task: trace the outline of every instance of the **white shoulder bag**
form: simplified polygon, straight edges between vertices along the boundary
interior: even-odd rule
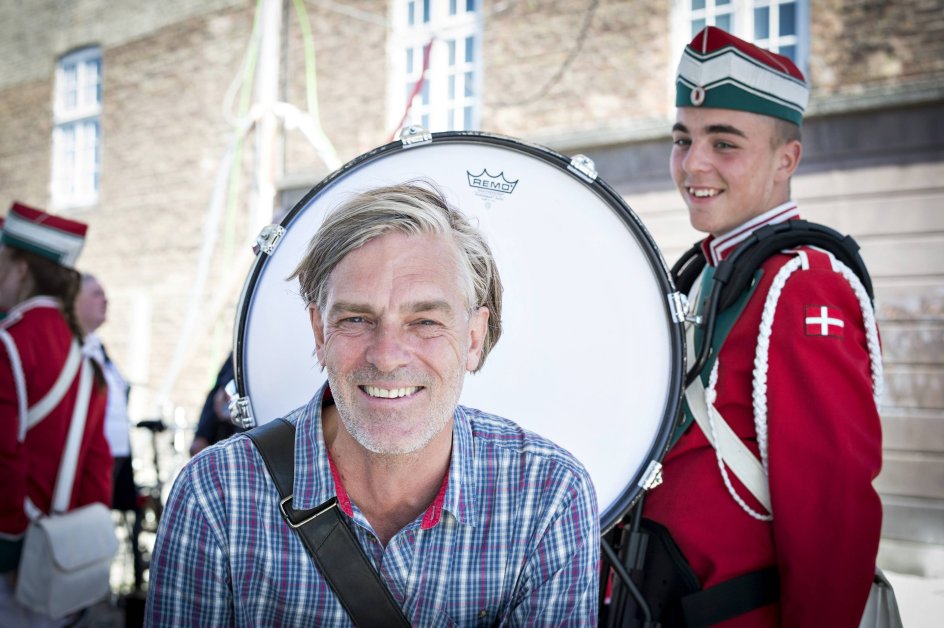
[[[60,618],[91,605],[109,593],[109,567],[118,547],[110,511],[104,504],[95,503],[67,512],[75,476],[79,450],[84,432],[93,377],[92,368],[87,359],[82,360],[79,390],[55,486],[49,515],[34,518],[26,531],[16,584],[16,598],[24,606],[53,618]]]

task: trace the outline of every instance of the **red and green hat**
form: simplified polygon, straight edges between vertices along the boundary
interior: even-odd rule
[[[14,201],[0,232],[0,244],[30,252],[53,261],[65,267],[73,268],[83,246],[87,229],[86,224],[47,213]]]
[[[706,107],[742,110],[783,119],[800,125],[809,100],[809,87],[802,73],[788,57],[766,50],[732,35],[717,27],[709,26],[700,31],[685,49],[678,67],[676,87],[676,107]]]

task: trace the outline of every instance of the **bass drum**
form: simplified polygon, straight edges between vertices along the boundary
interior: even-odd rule
[[[307,403],[326,378],[314,356],[314,342],[307,312],[296,281],[287,281],[327,212],[361,190],[419,179],[431,181],[483,230],[493,250],[504,285],[503,333],[480,373],[467,376],[460,403],[506,417],[568,449],[588,468],[597,492],[603,530],[609,530],[628,511],[665,452],[679,408],[684,370],[682,325],[672,313],[673,287],[663,260],[646,229],[618,194],[593,174],[582,174],[580,164],[546,149],[499,136],[477,133],[434,133],[431,140],[412,145],[397,141],[356,158],[313,188],[280,223],[284,231],[274,248],[259,253],[244,287],[235,328],[236,386],[257,423],[264,423]]]

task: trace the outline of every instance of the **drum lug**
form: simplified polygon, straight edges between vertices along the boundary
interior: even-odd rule
[[[275,224],[271,224],[264,227],[260,232],[253,247],[253,252],[257,255],[261,252],[270,255],[272,254],[285,232],[285,230],[282,226]]]
[[[243,429],[249,429],[256,426],[256,422],[253,416],[248,397],[241,397],[231,400],[229,407],[231,415],[231,420],[234,424]]]
[[[667,295],[673,322],[678,323],[684,323],[688,316],[688,300],[686,295],[677,291]]]
[[[660,462],[656,460],[652,460],[649,464],[644,474],[638,483],[638,486],[647,491],[659,486],[663,482],[662,466]]]
[[[416,125],[412,125],[400,130],[399,138],[404,148],[408,148],[419,145],[427,144],[432,142],[432,134],[423,127]]]
[[[591,183],[595,182],[598,175],[593,160],[582,154],[578,154],[573,156],[569,165],[568,169],[576,173]]]
[[[249,397],[239,397],[235,382],[231,380],[227,384],[224,389],[229,401],[228,406],[230,413],[230,419],[233,424],[243,429],[255,428],[256,424],[249,401]]]

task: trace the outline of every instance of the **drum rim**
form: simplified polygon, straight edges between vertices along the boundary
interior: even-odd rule
[[[646,491],[640,484],[651,462],[661,462],[669,448],[682,404],[685,363],[685,335],[682,323],[673,316],[670,303],[671,295],[677,292],[665,261],[651,234],[626,201],[605,181],[597,176],[591,180],[577,173],[571,166],[571,159],[549,148],[508,136],[477,131],[432,132],[432,141],[410,146],[401,141],[393,141],[357,156],[321,180],[299,200],[278,224],[286,229],[312,200],[328,187],[363,165],[391,153],[447,143],[467,143],[503,146],[558,165],[560,169],[595,192],[644,245],[640,247],[655,276],[665,298],[662,304],[668,325],[670,345],[670,363],[679,367],[672,370],[669,377],[668,396],[658,432],[643,461],[618,497],[604,512],[600,512],[601,534],[607,533],[631,512]],[[245,345],[245,323],[256,283],[271,255],[260,251],[253,262],[242,289],[237,306],[233,337],[234,379],[239,397],[247,397],[247,383],[242,361]]]

